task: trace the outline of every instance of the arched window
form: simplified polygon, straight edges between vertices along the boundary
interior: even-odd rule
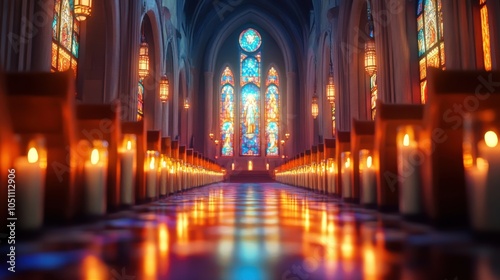
[[[250,28],[243,31],[239,36],[241,73],[240,80],[241,87],[240,108],[240,144],[241,149],[240,154],[244,156],[256,156],[260,155],[260,104],[260,100],[261,54],[260,49],[262,41],[260,34],[254,29]]]
[[[262,72],[262,38],[259,32],[252,28],[247,28],[241,32],[238,38],[239,48],[239,75],[235,76],[230,66],[225,66],[222,70],[220,81],[217,81],[219,88],[219,123],[221,146],[221,157],[244,156],[263,156],[276,157],[280,155],[279,149],[280,131],[280,79],[278,69],[274,64]]]
[[[484,62],[484,66],[485,70],[490,71],[492,68],[491,52],[490,41],[490,29],[488,15],[487,0],[479,0],[480,10],[481,22],[482,44],[483,56]]]
[[[425,103],[427,98],[427,67],[445,68],[444,38],[443,25],[442,0],[418,0],[417,7],[417,23],[418,45],[418,49],[420,73],[421,103]]]
[[[271,67],[268,72],[266,83],[267,88],[265,97],[266,107],[266,156],[279,156],[279,104],[280,98],[279,93],[279,76],[277,71],[275,67]]]
[[[235,102],[234,91],[234,77],[233,73],[229,67],[226,67],[221,75],[221,79],[220,83],[221,87],[220,104],[220,130],[222,143],[221,152],[221,156],[226,157],[234,155],[234,106]]]
[[[52,25],[52,49],[51,70],[52,72],[61,71],[72,69],[76,75],[77,71],[79,48],[79,39],[80,27],[79,23],[74,16],[73,10],[74,8],[74,0],[55,0],[54,11],[54,15]]]

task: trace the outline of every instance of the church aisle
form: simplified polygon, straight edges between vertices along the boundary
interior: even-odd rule
[[[351,204],[340,203],[338,199],[276,183],[251,184],[247,183],[222,183],[199,188],[109,216],[104,220],[81,226],[46,231],[38,240],[17,243],[16,274],[0,272],[0,279],[86,279],[90,280],[189,279],[303,279],[493,279],[499,277],[500,250],[489,244],[481,245],[473,242],[465,232],[443,233],[422,225],[403,222],[399,216],[383,214]]]

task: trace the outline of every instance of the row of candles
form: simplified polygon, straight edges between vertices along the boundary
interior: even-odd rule
[[[347,150],[340,152],[340,158],[335,157],[335,152],[328,152],[327,144],[320,144],[319,148],[313,147],[313,152],[307,151],[295,157],[275,170],[276,180],[291,185],[310,189],[338,196],[349,202],[356,201],[363,205],[374,207],[379,203],[381,181],[389,179],[383,171],[379,170],[381,157],[375,148],[351,151]],[[471,114],[465,117],[463,147],[463,153],[465,176],[467,187],[470,223],[473,229],[482,232],[500,232],[500,204],[496,201],[500,200],[500,147],[498,139],[498,130],[496,124],[475,119]],[[394,178],[398,192],[399,200],[398,205],[400,214],[410,218],[424,217],[423,173],[421,169],[423,165],[423,141],[418,141],[420,127],[406,125],[399,127],[396,137],[397,154],[396,161],[398,173]],[[355,189],[353,183],[356,176],[359,181],[359,194],[355,195]],[[356,163],[360,166],[355,172],[353,159],[354,153],[358,153],[359,157]],[[339,149],[333,145],[333,150]]]
[[[187,162],[182,159],[177,159],[153,150],[146,150],[143,168],[146,180],[146,195],[148,200],[152,200],[184,190],[209,184],[223,180],[225,171],[219,168],[205,164],[202,159],[191,162]],[[19,202],[17,206],[17,215],[21,230],[36,230],[43,226],[44,211],[45,179],[47,168],[47,149],[42,137],[38,137],[27,144],[27,154],[21,156],[15,160],[13,168],[16,175],[16,196]],[[92,217],[103,215],[107,213],[107,188],[112,187],[107,185],[109,144],[105,140],[95,140],[90,143],[83,139],[79,146],[88,148],[82,150],[86,159],[83,166],[84,190],[84,215]],[[130,206],[136,204],[136,177],[139,167],[137,163],[139,151],[135,134],[124,134],[122,144],[119,149],[120,181],[120,201],[122,206]]]

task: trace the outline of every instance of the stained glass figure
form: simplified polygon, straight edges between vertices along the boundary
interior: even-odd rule
[[[426,76],[427,68],[430,67],[445,68],[444,38],[442,6],[442,0],[419,0],[417,3],[417,36],[420,74],[421,96],[422,103],[425,103],[427,98],[427,87]]]
[[[245,30],[240,34],[239,40],[240,46],[245,52],[250,52],[248,53],[255,52],[261,46],[262,40],[260,35],[254,28],[250,28]]]
[[[221,144],[221,156],[229,157],[234,155],[234,105],[235,101],[234,94],[234,77],[232,72],[230,68],[226,67],[223,72],[221,76],[221,81],[220,110],[220,124]]]
[[[240,131],[241,139],[241,155],[245,155],[256,156],[260,154],[260,110],[259,106],[260,102],[260,89],[255,84],[251,83],[244,86],[241,93],[241,127]]]
[[[266,156],[278,156],[279,154],[279,88],[278,89],[279,82],[279,78],[277,70],[272,66],[268,72],[266,82],[267,88],[265,97],[266,111]]]
[[[59,71],[64,71],[69,69],[73,69],[76,76],[77,62],[79,51],[79,23],[75,18],[73,13],[74,5],[74,0],[55,0],[54,9],[54,15],[52,23],[52,49],[51,70],[52,72]]]
[[[247,56],[243,54],[241,56],[241,86],[250,83],[254,83],[260,87],[260,83],[261,67],[260,68],[261,61],[261,57],[259,52],[256,56]]]

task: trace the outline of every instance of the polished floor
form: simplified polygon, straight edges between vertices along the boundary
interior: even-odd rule
[[[455,280],[470,279],[500,279],[500,247],[490,243],[480,243],[464,231],[440,232],[424,225],[405,222],[397,215],[383,214],[354,205],[341,203],[338,199],[277,183],[246,184],[242,183],[224,183],[199,188],[152,203],[114,214],[101,221],[75,227],[46,230],[39,239],[17,242],[16,274],[3,269],[0,273],[0,279],[86,279],[90,280],[197,279],[257,280],[268,279],[312,280],[317,279],[443,279]]]

